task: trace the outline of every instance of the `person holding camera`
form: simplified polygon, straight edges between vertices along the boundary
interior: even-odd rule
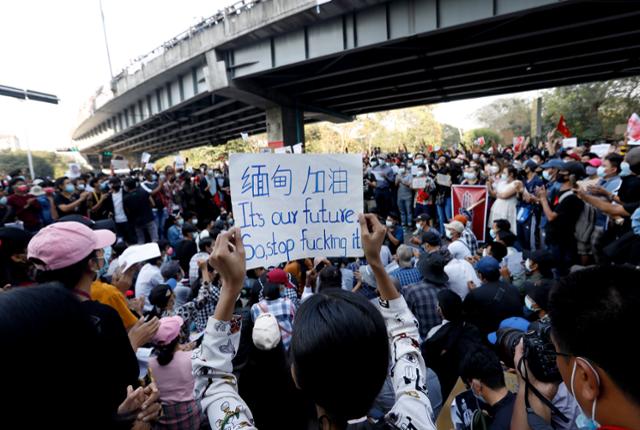
[[[560,280],[551,290],[549,303],[550,333],[557,370],[557,379],[550,380],[534,370],[524,341],[515,350],[515,360],[521,382],[512,419],[512,428],[527,429],[559,428],[552,425],[551,417],[555,405],[548,401],[559,394],[563,383],[576,400],[581,411],[573,421],[579,429],[619,430],[640,430],[640,374],[636,368],[635,344],[627,337],[637,326],[637,310],[640,305],[640,291],[632,280],[639,277],[640,269],[630,266],[597,266],[578,271]]]

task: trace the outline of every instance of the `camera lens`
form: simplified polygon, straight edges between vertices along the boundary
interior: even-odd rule
[[[503,329],[499,329],[496,334],[497,338],[496,344],[498,356],[505,364],[508,368],[515,368],[514,357],[515,349],[521,339],[524,335],[524,332],[513,328],[505,328]]]

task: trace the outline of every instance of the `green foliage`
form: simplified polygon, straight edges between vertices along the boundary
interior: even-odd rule
[[[531,102],[523,98],[511,97],[497,99],[488,105],[481,108],[476,112],[477,119],[485,126],[498,132],[505,130],[512,130],[515,135],[529,135],[531,126]]]
[[[59,155],[53,152],[35,151],[32,154],[33,166],[36,177],[42,177],[46,176],[53,177],[64,174],[67,169],[65,162]],[[0,172],[3,176],[16,169],[21,169],[25,176],[29,177],[28,157],[26,151],[20,151],[4,150],[0,152]]]
[[[434,119],[431,106],[421,106],[412,108],[369,114],[358,117],[355,121],[343,124],[320,123],[310,125],[305,128],[306,146],[307,152],[332,152],[336,153],[349,152],[362,152],[371,151],[376,147],[380,147],[383,152],[393,152],[406,147],[408,151],[413,152],[428,146],[438,146],[442,144],[443,134],[442,126]]]
[[[236,152],[258,152],[258,138],[253,136],[246,142],[241,139],[237,139],[230,141],[223,145],[213,146],[204,146],[181,151],[180,154],[185,160],[188,159],[188,165],[193,166],[198,166],[201,164],[213,165],[228,159],[228,154]],[[173,165],[175,155],[171,155],[160,159],[154,162],[155,169],[161,169],[168,165]]]
[[[558,88],[547,92],[543,96],[543,131],[556,128],[560,115],[564,115],[568,127],[574,136],[583,139],[594,140],[604,138],[622,138],[620,131],[616,132],[616,125],[626,124],[630,115],[634,112],[640,112],[640,77],[633,77],[624,79],[590,83]]]
[[[492,129],[486,128],[479,128],[477,129],[473,129],[466,132],[463,137],[463,143],[466,147],[470,148],[473,143],[476,139],[480,137],[484,137],[485,143],[485,148],[490,147],[492,142],[499,143],[501,142],[502,137],[499,133]]]

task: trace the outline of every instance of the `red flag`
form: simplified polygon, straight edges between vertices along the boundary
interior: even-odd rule
[[[567,126],[566,122],[563,115],[561,115],[558,124],[556,128],[562,135],[566,137],[566,138],[571,137],[571,133]]]

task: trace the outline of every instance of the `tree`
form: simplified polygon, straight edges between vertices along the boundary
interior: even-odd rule
[[[556,88],[543,94],[543,130],[550,130],[555,128],[561,115],[563,115],[572,134],[578,138],[590,140],[605,139],[618,139],[622,137],[621,133],[616,133],[616,125],[625,124],[632,112],[640,112],[640,77],[633,77],[624,79],[590,83]]]
[[[34,170],[37,177],[55,177],[63,174],[67,167],[62,159],[56,153],[50,152],[37,151],[32,153],[32,158]],[[20,151],[4,150],[0,152],[0,172],[3,176],[16,169],[21,169],[27,176],[29,175],[28,164],[28,157],[26,151]]]
[[[448,124],[442,125],[443,142],[443,146],[448,147],[453,147],[460,144],[461,140],[460,129],[457,128]]]
[[[499,132],[505,130],[512,130],[515,135],[529,135],[531,124],[531,103],[526,99],[514,97],[501,98],[477,110],[476,117],[484,126]]]
[[[502,136],[493,129],[483,128],[468,130],[464,135],[463,139],[463,143],[467,148],[471,148],[475,141],[480,137],[484,137],[485,143],[484,149],[490,147],[493,142],[497,143],[501,143]]]

